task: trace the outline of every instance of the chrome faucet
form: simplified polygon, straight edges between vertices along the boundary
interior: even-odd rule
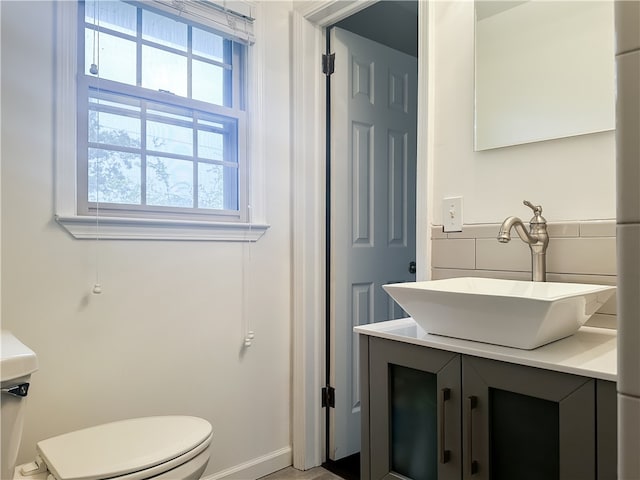
[[[546,219],[541,215],[542,211],[542,206],[535,206],[530,202],[526,200],[522,202],[533,210],[534,216],[530,221],[530,228],[528,233],[520,218],[513,216],[506,218],[502,224],[497,238],[500,243],[508,243],[511,239],[511,229],[514,228],[522,240],[529,245],[532,256],[532,281],[546,282],[546,252],[549,241]]]

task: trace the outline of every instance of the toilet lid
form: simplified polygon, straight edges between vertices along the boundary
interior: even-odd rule
[[[152,468],[183,455],[195,449],[204,442],[210,442],[212,430],[210,423],[201,418],[185,416],[158,416],[132,419],[100,425],[72,432],[41,441],[37,445],[38,453],[58,480],[101,480],[113,477],[117,477]]]

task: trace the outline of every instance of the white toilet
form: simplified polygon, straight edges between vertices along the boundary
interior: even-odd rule
[[[22,433],[25,399],[28,393],[30,375],[37,370],[37,356],[8,331],[2,331],[0,368],[1,386],[1,464],[0,479],[27,480],[141,480],[146,479],[161,480],[193,480],[201,478],[209,459],[209,447],[212,437],[212,428],[209,422],[201,418],[186,416],[161,416],[130,419],[96,426],[64,434],[38,442],[36,459],[31,463],[15,466]]]

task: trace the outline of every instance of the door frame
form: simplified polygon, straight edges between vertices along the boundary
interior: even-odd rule
[[[292,459],[294,468],[305,470],[319,465],[323,462],[326,436],[325,417],[321,403],[321,388],[325,386],[325,296],[326,198],[325,183],[326,152],[325,77],[321,71],[320,55],[325,51],[325,28],[373,4],[378,0],[322,0],[316,1],[295,2],[292,17],[292,177],[292,240],[293,258],[292,281]],[[417,157],[423,161],[417,161],[416,224],[416,247],[417,281],[430,278],[430,242],[429,221],[431,217],[431,167],[432,150],[429,118],[432,117],[432,106],[428,100],[432,86],[429,76],[433,55],[429,54],[430,38],[433,33],[433,2],[418,1],[418,116]]]

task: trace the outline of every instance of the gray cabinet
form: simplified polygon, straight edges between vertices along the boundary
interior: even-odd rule
[[[617,391],[615,382],[600,380],[596,380],[596,420],[597,442],[597,464],[598,480],[617,480]]]
[[[466,448],[464,452],[463,478],[476,478],[480,480],[558,480],[563,479],[596,480],[595,441],[595,380],[577,376],[479,358],[463,356],[462,361],[464,408],[463,444]]]
[[[362,393],[362,431],[361,480],[397,479],[426,480],[514,480],[602,480],[615,479],[616,441],[615,383],[470,356],[363,335],[360,340]]]
[[[364,429],[369,431],[363,438],[361,457],[365,456],[364,445],[368,444],[370,450],[369,463],[361,469],[361,478],[390,479],[458,479],[462,460],[460,447],[461,435],[460,356],[454,353],[375,338],[363,337],[368,340],[369,358],[360,363],[369,365],[368,412],[362,404],[362,421]],[[365,474],[370,467],[370,475]]]

